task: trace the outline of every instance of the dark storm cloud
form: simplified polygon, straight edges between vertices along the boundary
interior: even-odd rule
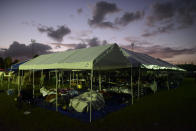
[[[180,2],[177,9],[177,20],[178,20],[180,24],[178,28],[180,29],[189,27],[190,26],[194,24],[195,23],[196,13],[196,1],[194,0],[179,0]]]
[[[1,48],[0,49],[0,57],[6,57],[4,53],[7,49]]]
[[[176,8],[175,10],[173,3],[171,2],[169,2],[161,3],[158,2],[153,5],[152,6],[152,13],[151,15],[147,17],[147,25],[151,26],[154,25],[155,22],[159,22],[159,21],[171,18],[174,16],[175,12]]]
[[[77,49],[86,48],[87,46],[87,44],[83,43],[78,43],[80,44],[76,44],[75,49]]]
[[[56,43],[52,43],[50,44],[58,48],[65,47],[70,49],[68,50],[77,49],[92,47],[101,45],[105,45],[109,43],[105,40],[101,41],[103,40],[99,40],[99,38],[95,37],[94,37],[90,39],[77,39],[81,41],[79,43],[69,44]]]
[[[43,26],[43,25],[39,27],[38,26],[38,31],[42,33],[47,33],[48,36],[53,39],[59,42],[61,42],[62,41],[64,36],[69,34],[70,32],[71,34],[71,31],[68,27],[64,26],[58,26],[58,28],[56,30],[52,27]]]
[[[173,23],[166,25],[157,27],[156,30],[151,31],[151,32],[146,30],[142,35],[143,37],[147,37],[152,36],[163,33],[169,33],[171,31],[175,30],[174,25]]]
[[[53,46],[55,46],[55,48],[59,48],[63,47],[70,48],[75,48],[76,44],[69,44],[55,43],[49,43]]]
[[[93,14],[93,18],[88,20],[89,25],[92,26],[104,28],[115,28],[114,24],[113,23],[108,21],[104,21],[106,15],[109,14],[118,12],[120,10],[115,3],[110,3],[103,1],[99,1],[101,2],[96,3]]]
[[[102,41],[98,39],[100,38],[94,37],[93,38],[84,40],[88,46],[88,47],[92,47],[101,45],[105,45],[109,43],[105,40]]]
[[[176,49],[169,47],[163,47],[159,45],[155,46],[153,46],[150,48],[152,49],[146,52],[147,53],[153,56],[157,56],[161,58],[171,58],[177,55],[181,55],[194,54],[196,53],[196,47],[192,48]]]
[[[80,8],[78,10],[77,8],[77,13],[80,14],[84,11],[82,10],[84,9]]]
[[[100,45],[100,42],[97,37],[94,37],[94,38],[87,40],[89,46],[92,47]]]
[[[36,54],[42,54],[49,53],[49,50],[52,48],[49,46],[44,44],[38,43],[32,43],[29,45],[22,44],[18,42],[14,41],[16,42],[14,42],[10,45],[8,49],[2,52],[4,56],[5,57],[9,56],[14,57],[31,57]]]
[[[69,44],[55,43],[49,43],[54,46],[56,47],[54,48],[65,48],[63,47],[68,48],[68,50],[78,49],[85,48],[89,45],[86,44],[81,42],[82,43],[74,44]]]
[[[185,55],[192,54],[196,54],[196,47],[190,48],[179,49],[175,49],[170,47],[165,47],[158,45],[149,46],[145,47],[146,46],[141,46],[135,45],[134,47],[134,51],[144,53],[152,56],[156,58],[171,58],[178,55]],[[131,43],[130,45],[125,45],[121,47],[123,47],[131,50]]]
[[[107,21],[107,22],[96,23],[96,24],[94,23],[92,24],[90,21],[90,25],[93,25],[96,27],[105,28],[117,29],[117,28],[114,23]]]
[[[119,18],[116,18],[115,23],[120,25],[125,26],[132,22],[140,19],[143,18],[144,14],[144,11],[137,11],[135,12],[125,12],[123,16]]]
[[[92,47],[96,46],[105,45],[109,43],[105,40],[103,40],[103,41],[96,37],[94,37],[90,39],[80,39],[81,43],[77,44],[75,44],[75,48],[73,49],[83,48]]]
[[[153,45],[153,43],[145,40],[143,40],[139,37],[135,37],[130,36],[126,37],[123,39],[129,44],[135,43],[133,44],[135,45],[139,45],[140,46],[146,45],[150,46],[148,45]]]
[[[82,42],[83,43],[76,44],[75,49],[82,48],[92,47],[96,46],[105,45],[109,43],[105,40],[102,41],[97,38],[98,37],[94,37],[90,39],[85,39],[81,40]]]
[[[102,45],[104,45],[108,44],[107,40],[103,40],[102,43]]]
[[[174,0],[172,1],[162,2],[158,2],[152,5],[151,9],[151,13],[150,15],[146,17],[146,24],[151,27],[155,27],[155,31],[154,31],[150,34],[155,35],[157,34],[155,33],[165,33],[165,31],[159,31],[159,28],[165,26],[167,29],[168,25],[172,25],[172,28],[168,28],[170,31],[175,30],[177,30],[187,28],[195,24],[196,12],[196,1],[194,0]],[[147,34],[145,35],[142,36],[152,36]]]

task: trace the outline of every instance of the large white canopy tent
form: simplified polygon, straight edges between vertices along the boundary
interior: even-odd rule
[[[120,48],[117,44],[111,44],[106,45],[98,46],[95,47],[87,48],[72,50],[61,52],[44,55],[39,56],[19,66],[19,70],[33,70],[33,95],[34,93],[34,70],[55,69],[56,71],[56,111],[57,109],[57,85],[58,87],[57,71],[58,69],[67,70],[87,70],[91,71],[91,95],[92,93],[92,85],[93,87],[92,81],[93,75],[93,71],[100,70],[108,70],[124,68],[128,68],[132,67],[128,60],[123,54]],[[90,122],[91,120],[91,114],[92,110],[91,103],[90,104]]]
[[[178,68],[177,67],[173,65],[163,61],[141,53],[137,53],[126,49],[120,48],[117,44],[114,44],[110,45],[105,45],[88,48],[79,49],[60,52],[50,54],[42,55],[27,62],[19,66],[19,70],[32,70],[33,72],[33,95],[34,93],[34,70],[55,69],[56,71],[56,95],[57,93],[58,81],[57,74],[57,70],[65,70],[69,71],[78,70],[86,70],[91,71],[91,93],[93,84],[92,86],[93,71],[104,70],[108,70],[124,68],[131,68],[131,86],[132,94],[133,94],[132,75],[132,67],[138,67],[148,69],[158,70],[163,69],[178,70]],[[90,105],[90,122],[91,120],[91,103]],[[138,80],[138,90],[139,88],[139,78]],[[100,80],[100,75],[99,78],[99,83],[101,83]],[[133,102],[133,95],[132,96],[132,104]],[[57,108],[57,101],[56,103],[56,110]],[[57,94],[56,96],[56,102],[57,100]],[[139,76],[140,78],[140,74],[139,72]]]

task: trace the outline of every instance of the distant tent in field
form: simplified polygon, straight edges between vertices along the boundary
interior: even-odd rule
[[[11,65],[10,71],[18,71],[19,70],[19,66],[23,64],[29,60],[24,60],[26,61],[19,62],[15,64]]]

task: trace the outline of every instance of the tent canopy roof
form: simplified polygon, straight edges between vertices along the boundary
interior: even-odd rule
[[[130,67],[130,65],[127,59],[122,53],[120,49],[117,44],[107,44],[109,45],[105,45],[88,48],[79,49],[66,51],[43,55],[37,57],[19,66],[20,71],[21,70],[27,70],[38,69],[36,70],[43,69],[65,69],[70,70],[75,69],[79,69],[92,70],[90,69],[98,70],[113,69]]]
[[[157,59],[150,56],[146,54],[135,52],[129,50],[124,48],[121,48],[122,51],[124,55],[125,56],[129,59],[130,63],[132,63],[133,66],[137,66],[142,65],[140,66],[148,69],[166,69],[175,70],[179,70],[183,71],[184,70],[174,65],[160,59]]]

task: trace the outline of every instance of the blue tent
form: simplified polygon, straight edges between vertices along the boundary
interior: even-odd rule
[[[20,65],[25,63],[30,60],[24,60],[26,61],[16,63],[16,64],[11,65],[11,68],[7,70],[10,71],[18,71]]]

